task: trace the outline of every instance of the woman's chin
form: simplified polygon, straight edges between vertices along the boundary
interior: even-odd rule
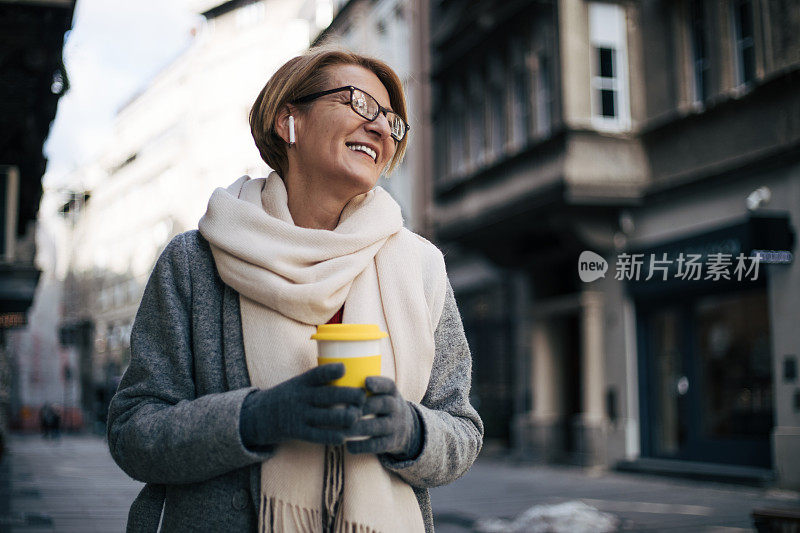
[[[378,176],[364,173],[365,172],[354,172],[349,174],[346,178],[347,183],[352,185],[352,188],[360,193],[368,192],[370,190],[377,184]]]

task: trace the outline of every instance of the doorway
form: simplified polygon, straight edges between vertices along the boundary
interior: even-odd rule
[[[770,434],[774,423],[769,313],[766,290],[759,288],[746,291],[695,296],[676,301],[639,306],[640,361],[643,375],[641,397],[643,406],[642,429],[643,454],[653,457],[744,465],[771,468]]]
[[[485,428],[484,440],[488,443],[507,448],[510,443],[510,429],[512,413],[513,385],[513,335],[511,318],[509,314],[508,296],[505,284],[496,284],[479,291],[458,296],[458,302],[466,337],[471,351],[473,363],[473,378],[471,394],[471,401],[483,420]]]

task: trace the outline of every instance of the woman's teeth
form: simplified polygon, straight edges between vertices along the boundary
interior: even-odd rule
[[[360,151],[365,153],[371,157],[375,162],[377,157],[376,152],[372,149],[366,146],[358,144],[354,144],[352,145],[348,145],[348,148],[353,151]]]

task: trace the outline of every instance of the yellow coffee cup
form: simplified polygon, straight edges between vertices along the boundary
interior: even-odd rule
[[[380,339],[389,336],[375,324],[326,324],[317,326],[317,332],[310,337],[318,342],[318,365],[342,362],[345,367],[345,373],[343,377],[330,383],[333,385],[365,388],[365,377],[381,374],[381,360]]]

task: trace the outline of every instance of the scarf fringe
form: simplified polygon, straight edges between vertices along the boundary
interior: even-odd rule
[[[369,526],[344,520],[343,515],[339,512],[332,532],[324,531],[322,524],[322,515],[320,510],[306,508],[287,502],[275,497],[262,496],[260,504],[258,533],[380,533],[379,531]]]
[[[259,533],[299,532],[315,533],[321,530],[321,512],[317,509],[310,509],[286,502],[275,497],[262,496],[259,514]]]

